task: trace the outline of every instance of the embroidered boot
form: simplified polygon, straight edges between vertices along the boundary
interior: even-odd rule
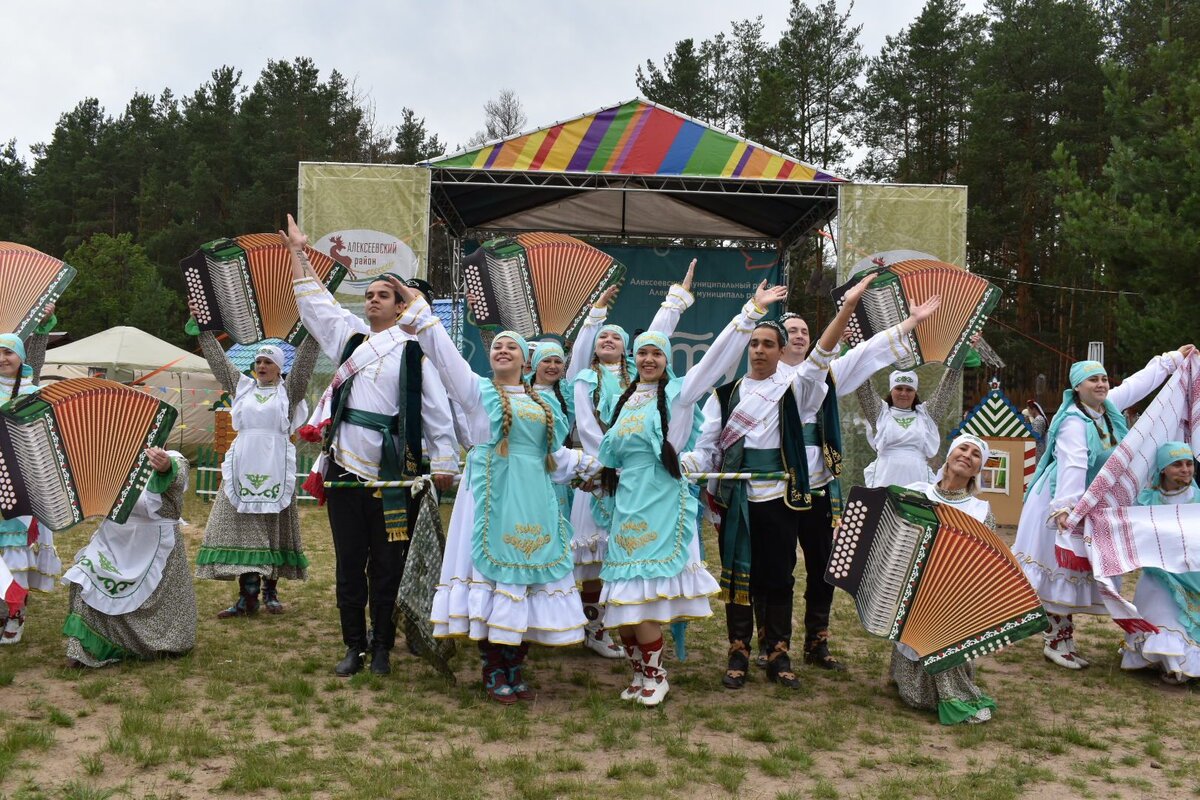
[[[800,683],[792,667],[788,653],[791,635],[791,603],[786,604],[772,605],[766,607],[766,627],[767,641],[770,651],[766,670],[768,679],[772,682],[781,684],[791,689],[799,689]]]
[[[501,648],[487,640],[482,640],[478,644],[481,659],[483,688],[489,698],[504,705],[508,705],[518,702],[517,697],[507,682],[507,675]]]
[[[806,664],[833,671],[845,671],[846,667],[829,653],[828,644],[829,633],[827,629],[814,632],[809,632],[806,636],[804,652],[804,660]]]
[[[614,659],[621,658],[624,654],[623,648],[613,642],[603,624],[604,606],[599,603],[600,590],[580,593],[586,620],[584,646],[601,657]]]
[[[524,642],[519,646],[506,645],[501,647],[502,654],[504,659],[507,682],[513,693],[518,699],[529,701],[534,699],[537,695],[523,679],[523,668],[529,648],[529,642]]]
[[[651,707],[656,706],[664,700],[669,690],[666,669],[662,666],[663,658],[663,640],[661,636],[657,641],[649,644],[638,644],[641,653],[643,680],[643,686],[638,701],[641,705]]]
[[[729,603],[725,606],[729,646],[727,668],[722,679],[722,685],[730,689],[741,689],[745,684],[749,667],[750,652],[748,647],[754,623],[754,607]]]
[[[217,617],[221,619],[255,614],[258,610],[261,579],[257,573],[243,573],[239,578],[239,598],[234,605],[218,613]]]
[[[1047,617],[1050,623],[1050,629],[1043,633],[1044,646],[1043,654],[1046,659],[1061,667],[1073,670],[1082,669],[1084,665],[1072,651],[1073,633],[1073,625],[1070,615],[1060,615],[1047,613]]]
[[[23,634],[23,629],[25,621],[25,611],[23,609],[12,614],[10,614],[4,625],[2,634],[0,634],[0,645],[15,645],[21,641]]]
[[[631,630],[628,634],[623,628],[621,635],[624,653],[630,663],[633,675],[629,684],[620,694],[621,700],[636,700],[640,697],[643,686],[642,657],[635,638]]]
[[[279,615],[284,613],[284,607],[278,598],[277,589],[278,579],[264,579],[262,593],[264,605],[269,614]]]
[[[755,665],[759,668],[765,669],[767,665],[768,653],[766,630],[766,620],[767,612],[765,598],[754,598],[753,605],[754,622],[756,623],[757,655],[755,659]]]

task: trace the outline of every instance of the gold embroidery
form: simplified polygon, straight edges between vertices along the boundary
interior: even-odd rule
[[[616,427],[616,436],[622,437],[643,432],[644,429],[645,413],[635,413],[623,417],[618,423]]]
[[[524,537],[513,534],[504,534],[503,541],[524,553],[526,557],[530,557],[532,553],[544,546],[551,541],[550,535],[544,535],[529,537]],[[542,526],[531,526],[540,531]],[[524,527],[517,525],[518,529]]]
[[[545,420],[545,414],[541,407],[534,401],[525,396],[515,396],[511,399],[517,401],[512,403],[513,409],[517,416],[524,421],[529,422],[544,424]]]

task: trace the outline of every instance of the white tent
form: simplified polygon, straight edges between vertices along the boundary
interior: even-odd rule
[[[102,377],[127,383],[142,380],[140,387],[176,408],[180,415],[167,445],[192,457],[200,445],[211,445],[213,426],[212,405],[220,399],[223,390],[212,375],[205,359],[133,327],[118,326],[69,344],[48,350],[40,379],[42,383],[77,377]]]

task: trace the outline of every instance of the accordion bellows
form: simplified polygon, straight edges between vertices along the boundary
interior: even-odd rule
[[[48,303],[56,302],[76,274],[76,270],[60,260],[32,248],[12,242],[0,242],[0,333],[14,333],[24,341],[41,322],[43,310]]]
[[[926,362],[941,362],[950,368],[959,369],[967,355],[970,338],[984,326],[989,315],[999,302],[1002,292],[986,280],[955,265],[931,259],[914,258],[860,272],[832,292],[832,297],[839,309],[843,305],[846,292],[873,271],[880,274],[865,292],[848,324],[849,344],[853,346],[908,318],[911,307],[919,305],[934,295],[941,295],[941,305],[931,316],[919,323],[909,337],[910,348],[918,357],[895,362],[898,369],[909,369]]]
[[[471,322],[480,328],[515,331],[528,339],[552,335],[569,342],[574,339],[590,308],[604,290],[623,279],[626,268],[606,253],[571,236],[551,233],[528,233],[488,241],[464,260],[464,281],[472,301]]]
[[[188,300],[197,308],[196,321],[201,331],[225,331],[238,344],[251,344],[269,338],[283,339],[294,345],[302,341],[304,334],[292,288],[291,255],[278,234],[251,234],[209,242],[181,261]],[[344,278],[345,268],[326,255],[306,246],[305,252],[320,280],[332,291]]]
[[[176,419],[177,410],[147,394],[112,381],[82,377],[49,384],[34,394],[20,397],[0,407],[0,515],[7,519],[30,514],[53,530],[63,530],[91,516],[106,516],[119,523],[127,519],[152,471],[144,450],[164,444]]]
[[[826,573],[826,581],[852,594],[860,620],[869,633],[906,644],[916,650],[927,673],[941,672],[1045,630],[1048,625],[1043,606],[1007,546],[981,522],[949,505],[933,503],[924,495],[894,487],[874,489],[856,487],[850,492]]]

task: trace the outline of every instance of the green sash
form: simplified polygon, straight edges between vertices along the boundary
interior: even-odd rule
[[[748,482],[743,480],[722,482],[728,490],[722,492],[722,502],[727,503],[722,528],[722,569],[720,578],[721,598],[723,602],[750,606],[751,548],[749,520]],[[740,448],[742,458],[736,471],[769,472],[782,470],[784,464],[781,451],[777,449],[764,450],[760,449]]]

